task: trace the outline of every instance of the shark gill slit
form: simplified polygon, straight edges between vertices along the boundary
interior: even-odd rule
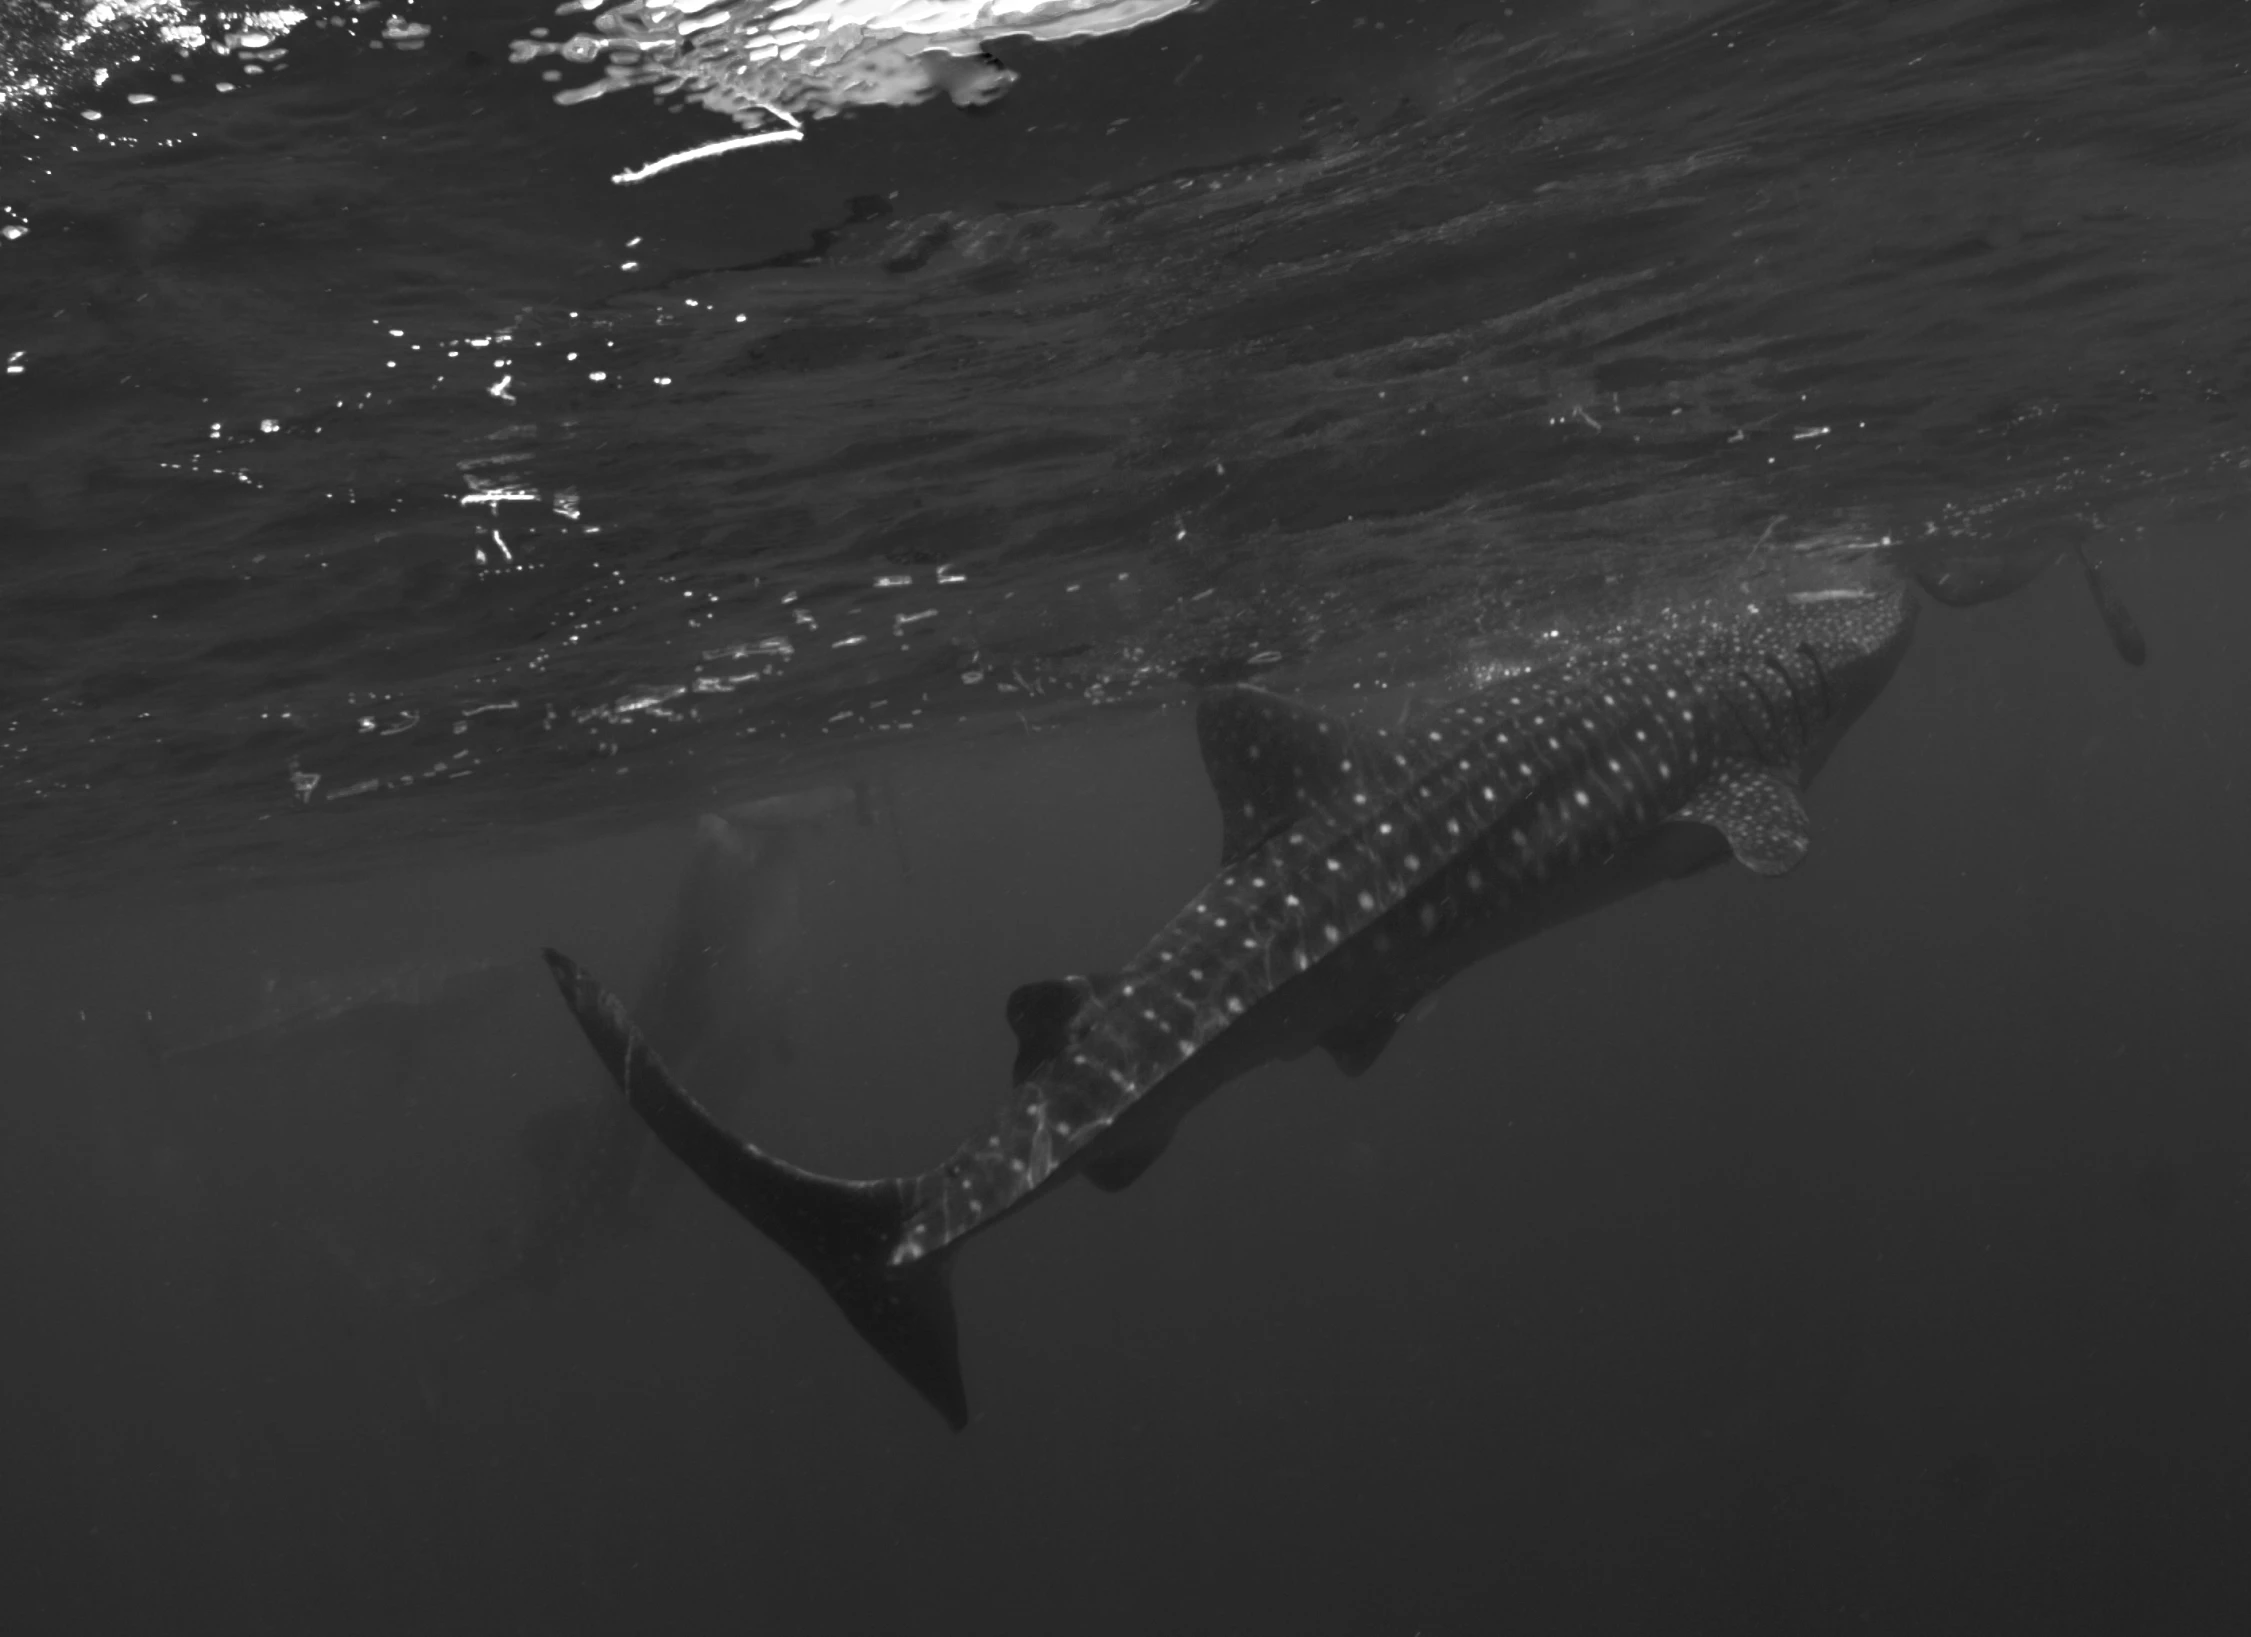
[[[1758,700],[1761,711],[1765,716],[1772,739],[1759,745],[1762,751],[1771,758],[1788,742],[1787,733],[1778,706],[1760,678],[1746,666],[1737,673]]]
[[[1821,693],[1821,708],[1824,715],[1833,713],[1835,709],[1826,670],[1814,645],[1808,641],[1802,641],[1797,644],[1796,651],[1808,659]]]
[[[1798,683],[1784,662],[1770,653],[1763,656],[1765,664],[1775,671],[1782,679],[1789,696],[1800,742],[1811,736],[1805,717]]]

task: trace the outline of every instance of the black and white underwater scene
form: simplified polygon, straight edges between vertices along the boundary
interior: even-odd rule
[[[2245,0],[527,0],[0,0],[0,1460],[0,1627],[11,1633],[1240,1637],[2232,1634],[2251,1630],[2251,20]]]

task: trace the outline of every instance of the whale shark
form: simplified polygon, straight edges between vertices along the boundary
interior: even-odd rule
[[[1010,1091],[984,1128],[928,1171],[855,1180],[813,1174],[734,1134],[689,1093],[623,1004],[567,955],[545,951],[564,999],[634,1111],[703,1182],[819,1281],[863,1338],[957,1431],[969,1420],[948,1271],[963,1244],[1077,1176],[1106,1191],[1128,1187],[1162,1155],[1187,1113],[1224,1083],[1265,1061],[1323,1048],[1348,1075],[1369,1068],[1413,1009],[1469,964],[1558,922],[1729,858],[1761,877],[1788,873],[1810,847],[1804,792],[1839,740],[1893,674],[1914,627],[1916,596],[1898,569],[1861,557],[1841,579],[1714,613],[1672,612],[1550,665],[1493,681],[1409,726],[1378,730],[1249,685],[1218,688],[1200,699],[1195,729],[1223,822],[1219,872],[1122,970],[1030,982],[1006,1001],[1018,1046]]]

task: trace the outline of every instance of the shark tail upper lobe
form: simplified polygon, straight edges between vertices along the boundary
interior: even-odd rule
[[[960,1370],[948,1258],[940,1252],[894,1267],[890,1256],[914,1207],[914,1187],[908,1179],[860,1181],[822,1177],[772,1157],[730,1133],[680,1087],[640,1034],[620,1001],[568,958],[552,950],[544,952],[568,1006],[633,1107],[657,1138],[719,1196],[816,1277],[863,1337],[957,1430],[966,1425],[969,1410]]]

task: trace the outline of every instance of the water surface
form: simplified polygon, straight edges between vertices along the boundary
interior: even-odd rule
[[[1098,40],[994,44],[1017,81],[991,109],[869,107],[626,187],[611,176],[736,128],[636,88],[570,105],[510,43],[584,22],[483,3],[316,13],[292,25],[179,13],[219,47],[180,52],[12,7],[0,182],[0,858],[16,1088],[1,1101],[14,1602],[38,1629],[593,1631],[728,1622],[793,1631],[2226,1630],[2244,1613],[2246,1163],[2243,516],[2250,28],[2235,5],[1220,3]],[[524,1122],[603,1088],[530,958],[555,943],[627,987],[658,958],[701,813],[794,790],[863,791],[801,836],[755,1034],[715,1045],[710,1095],[777,1152],[854,1175],[930,1164],[1005,1086],[1012,985],[1120,963],[1210,875],[1219,835],[1188,720],[1198,689],[1245,678],[1388,721],[1676,606],[1737,594],[1807,544],[1885,540],[1928,563],[2040,565],[2075,541],[2102,562],[2151,641],[2146,668],[2119,664],[2071,561],[1974,610],[1930,609],[1901,674],[1813,790],[1814,855],[1786,881],[1714,873],[1548,934],[1464,976],[1358,1081],[1310,1058],[1231,1087],[1129,1194],[1073,1190],[978,1244],[958,1280],[977,1421],[955,1438],[868,1356],[801,1273],[694,1188],[655,1190],[630,1230],[547,1289],[479,1301],[531,1209]],[[398,974],[515,969],[531,975],[424,1006]]]

